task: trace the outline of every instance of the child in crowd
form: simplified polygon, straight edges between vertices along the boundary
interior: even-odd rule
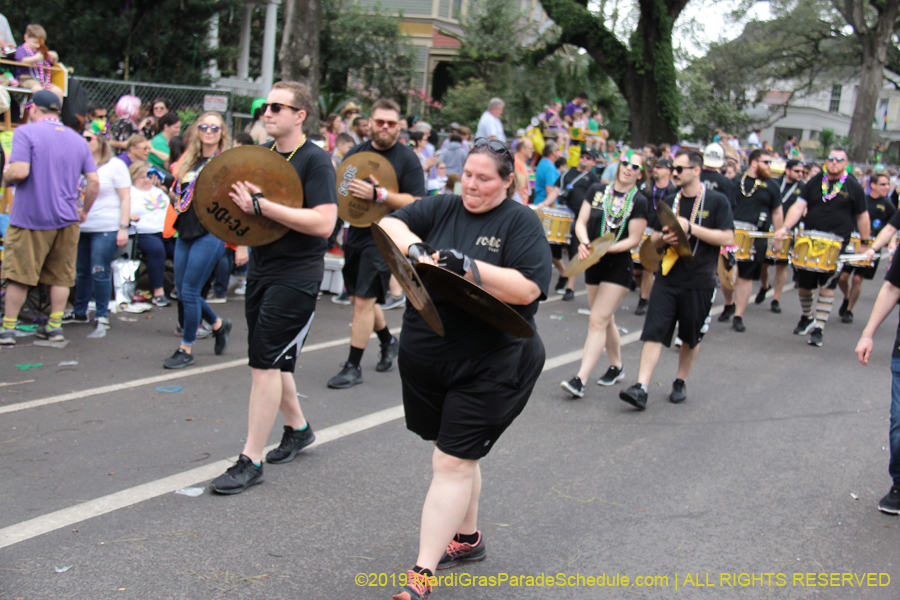
[[[335,147],[332,153],[332,162],[336,170],[339,167],[347,151],[355,145],[352,136],[347,133],[339,133],[335,139]]]
[[[63,94],[61,89],[51,82],[51,67],[59,62],[58,53],[46,49],[45,41],[47,36],[45,29],[39,24],[31,24],[26,27],[23,44],[16,49],[15,61],[23,63],[28,66],[15,66],[15,74],[20,86],[35,91],[46,89],[52,91],[62,98]]]
[[[446,164],[443,162],[439,162],[436,166],[436,177],[430,178],[427,181],[427,191],[429,195],[441,193],[447,181],[448,177]]]

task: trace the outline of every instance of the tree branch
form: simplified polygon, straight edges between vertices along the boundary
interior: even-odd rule
[[[560,43],[568,43],[585,49],[613,79],[618,79],[624,70],[623,66],[627,60],[628,49],[604,23],[582,5],[572,0],[541,0],[544,11],[561,29]]]

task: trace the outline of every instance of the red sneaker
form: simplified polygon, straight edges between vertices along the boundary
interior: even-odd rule
[[[475,544],[460,543],[455,539],[452,540],[437,566],[437,570],[447,569],[457,565],[463,562],[478,562],[486,559],[486,551],[483,537],[480,531],[477,531],[478,537]]]
[[[407,570],[407,584],[401,588],[398,592],[392,596],[392,600],[426,600],[433,590],[432,586],[428,581],[428,577],[412,570]]]

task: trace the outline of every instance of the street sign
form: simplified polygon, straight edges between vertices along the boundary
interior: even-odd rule
[[[203,110],[206,111],[226,112],[228,107],[228,96],[212,95],[204,95],[204,101]]]

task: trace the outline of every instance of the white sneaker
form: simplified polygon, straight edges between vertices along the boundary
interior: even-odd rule
[[[97,320],[98,324],[102,324],[106,329],[110,329],[110,322],[108,317],[97,317],[96,321]]]
[[[247,282],[245,278],[239,282],[237,286],[232,293],[239,296],[244,296],[246,293]]]

